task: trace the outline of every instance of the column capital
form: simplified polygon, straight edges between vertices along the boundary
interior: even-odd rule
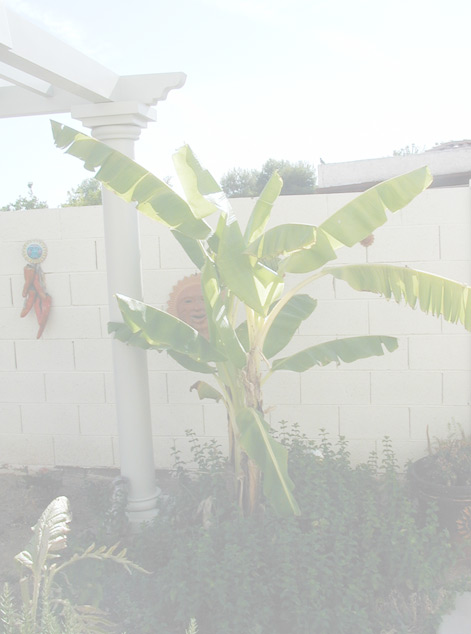
[[[112,139],[126,139],[134,141],[138,139],[143,128],[147,127],[148,123],[156,120],[156,112],[154,108],[140,102],[133,101],[109,102],[74,106],[71,110],[71,117],[80,120],[85,127],[91,128],[93,136],[102,141],[106,142]]]

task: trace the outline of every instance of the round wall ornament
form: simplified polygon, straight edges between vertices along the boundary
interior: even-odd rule
[[[46,259],[47,255],[47,246],[43,241],[38,239],[34,239],[26,242],[23,246],[23,256],[28,263],[33,264],[40,264]]]

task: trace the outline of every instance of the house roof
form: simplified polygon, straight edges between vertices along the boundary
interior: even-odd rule
[[[471,179],[471,140],[451,141],[438,145],[423,153],[364,160],[340,163],[322,164],[318,166],[318,186],[315,191],[316,194],[328,193],[361,192],[383,181],[427,165],[433,176],[432,188],[468,186]]]

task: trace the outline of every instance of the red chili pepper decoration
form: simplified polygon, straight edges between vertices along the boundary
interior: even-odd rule
[[[23,289],[23,295],[25,299],[24,305],[20,316],[25,317],[31,310],[34,305],[36,316],[40,327],[37,334],[37,340],[41,337],[48,319],[52,302],[51,296],[47,293],[45,284],[44,275],[39,264],[32,265],[28,263],[24,268],[25,283]]]

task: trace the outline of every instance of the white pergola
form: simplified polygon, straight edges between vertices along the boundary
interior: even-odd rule
[[[130,157],[134,157],[134,144],[143,128],[156,119],[154,106],[166,97],[170,90],[182,87],[187,77],[182,73],[166,73],[120,76],[41,29],[0,3],[0,118],[67,113],[91,130],[93,136]],[[112,340],[120,453],[121,475],[129,480],[128,513],[131,522],[139,523],[155,516],[158,491],[155,478],[146,352]],[[103,205],[110,319],[118,322],[121,318],[114,296],[117,292],[142,300],[141,264],[138,213],[132,204],[126,203],[104,188]]]

